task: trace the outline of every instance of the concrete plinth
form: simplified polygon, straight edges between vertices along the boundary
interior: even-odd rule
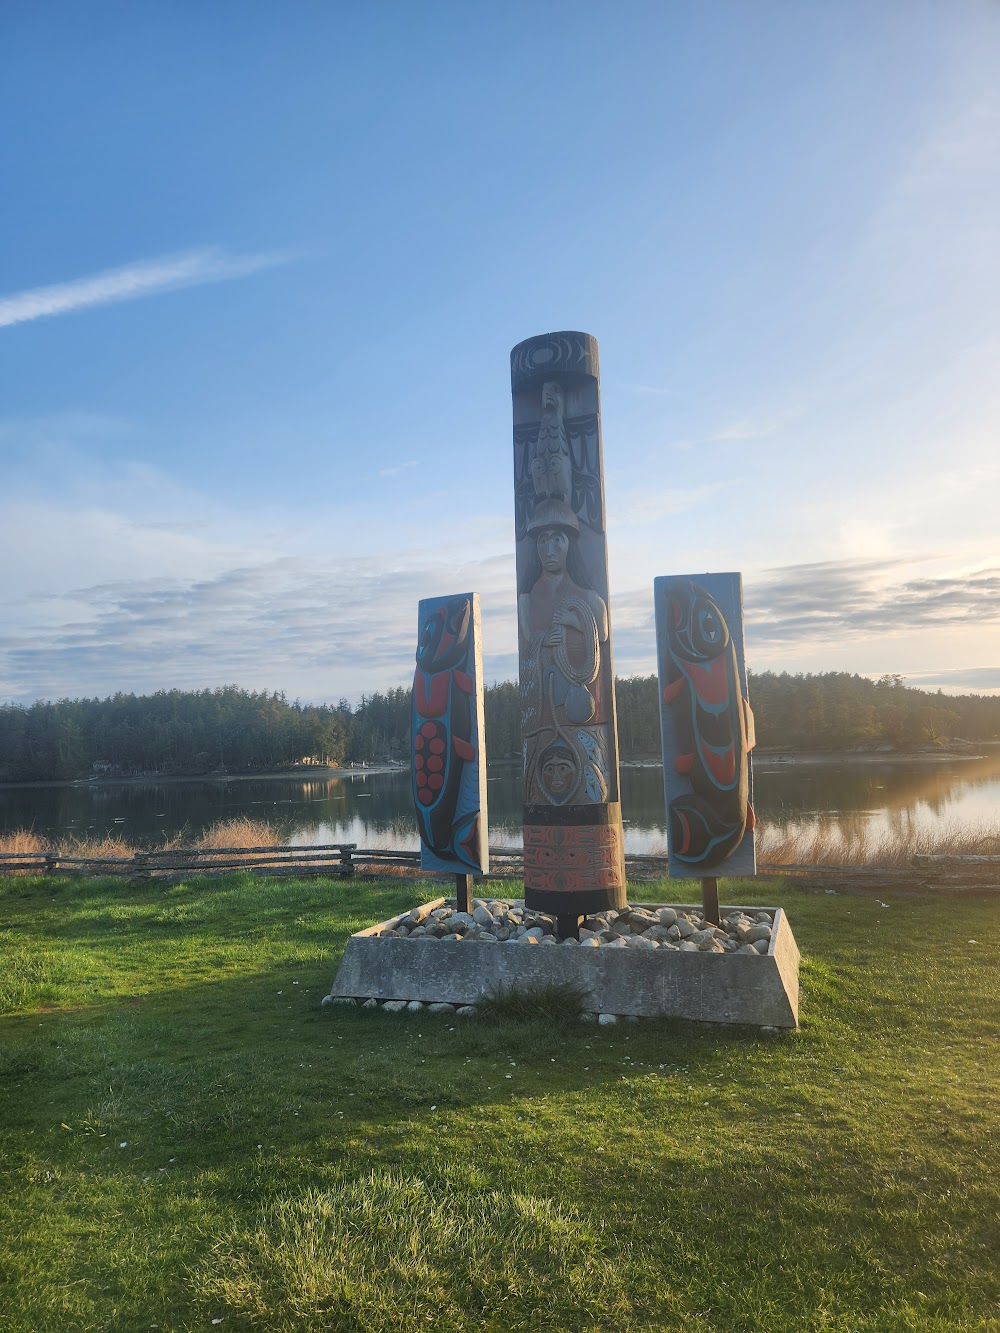
[[[595,1012],[644,1017],[669,1016],[699,1021],[793,1028],[797,1026],[799,952],[783,909],[765,909],[775,913],[767,955],[559,945],[545,946],[427,938],[408,939],[380,936],[388,923],[381,923],[350,937],[330,996],[470,1005],[482,996],[514,987],[525,990],[566,982],[586,991],[585,1007]],[[422,905],[422,916],[446,901],[442,898]],[[723,907],[724,915],[741,910],[752,914],[762,908]],[[656,908],[660,904],[632,904]]]

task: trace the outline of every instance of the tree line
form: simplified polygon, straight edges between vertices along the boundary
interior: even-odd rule
[[[119,693],[109,698],[0,705],[0,781],[42,781],[107,775],[183,775],[274,770],[307,760],[332,763],[407,760],[409,752],[410,690],[402,687],[361,697],[359,704],[311,705],[288,701],[282,692],[255,692],[228,686],[204,691],[163,691],[147,696]],[[800,751],[890,747],[901,749],[941,746],[957,739],[978,742],[1000,739],[1000,697],[977,695],[950,696],[908,687],[901,676],[866,677],[836,672],[809,675],[765,672],[750,676],[750,690],[759,746]],[[620,752],[623,758],[655,757],[660,753],[657,679],[653,675],[616,680]],[[515,758],[520,750],[518,685],[508,681],[486,686],[484,693],[487,748],[492,759]]]

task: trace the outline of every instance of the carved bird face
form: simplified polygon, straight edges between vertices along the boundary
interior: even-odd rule
[[[556,381],[546,381],[542,387],[542,412],[550,412],[562,415],[564,410],[564,399],[561,386]]]

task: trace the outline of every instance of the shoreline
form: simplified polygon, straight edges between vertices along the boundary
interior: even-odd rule
[[[0,782],[0,790],[59,788],[102,788],[126,786],[152,786],[200,783],[215,784],[261,781],[288,781],[350,779],[409,773],[407,764],[370,764],[365,768],[321,766],[250,772],[183,775],[147,775],[40,780],[29,782]],[[986,751],[997,748],[998,742],[983,742],[979,747],[966,750],[876,751],[810,751],[797,753],[775,750],[754,750],[754,768],[829,765],[870,766],[890,764],[937,764],[942,762],[979,760],[989,757]],[[658,757],[648,756],[619,761],[621,769],[659,769],[663,765]],[[490,768],[517,767],[517,759],[503,758],[488,764]]]

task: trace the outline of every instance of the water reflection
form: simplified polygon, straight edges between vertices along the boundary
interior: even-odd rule
[[[348,774],[321,778],[86,784],[71,787],[0,787],[0,831],[27,827],[53,839],[73,832],[97,836],[114,832],[139,845],[182,834],[193,838],[213,823],[243,815],[276,823],[289,840],[302,845],[350,840],[362,846],[417,847],[407,772],[399,771],[380,775]],[[970,832],[1000,827],[1000,747],[983,759],[910,762],[896,759],[850,763],[757,762],[755,773],[757,814],[763,828],[790,834],[825,834],[849,844],[871,836],[923,834],[951,827]],[[634,852],[665,851],[665,824],[661,772],[657,767],[623,769],[622,802],[627,850]],[[514,766],[498,766],[489,772],[491,842],[495,845],[520,844],[520,776]]]

